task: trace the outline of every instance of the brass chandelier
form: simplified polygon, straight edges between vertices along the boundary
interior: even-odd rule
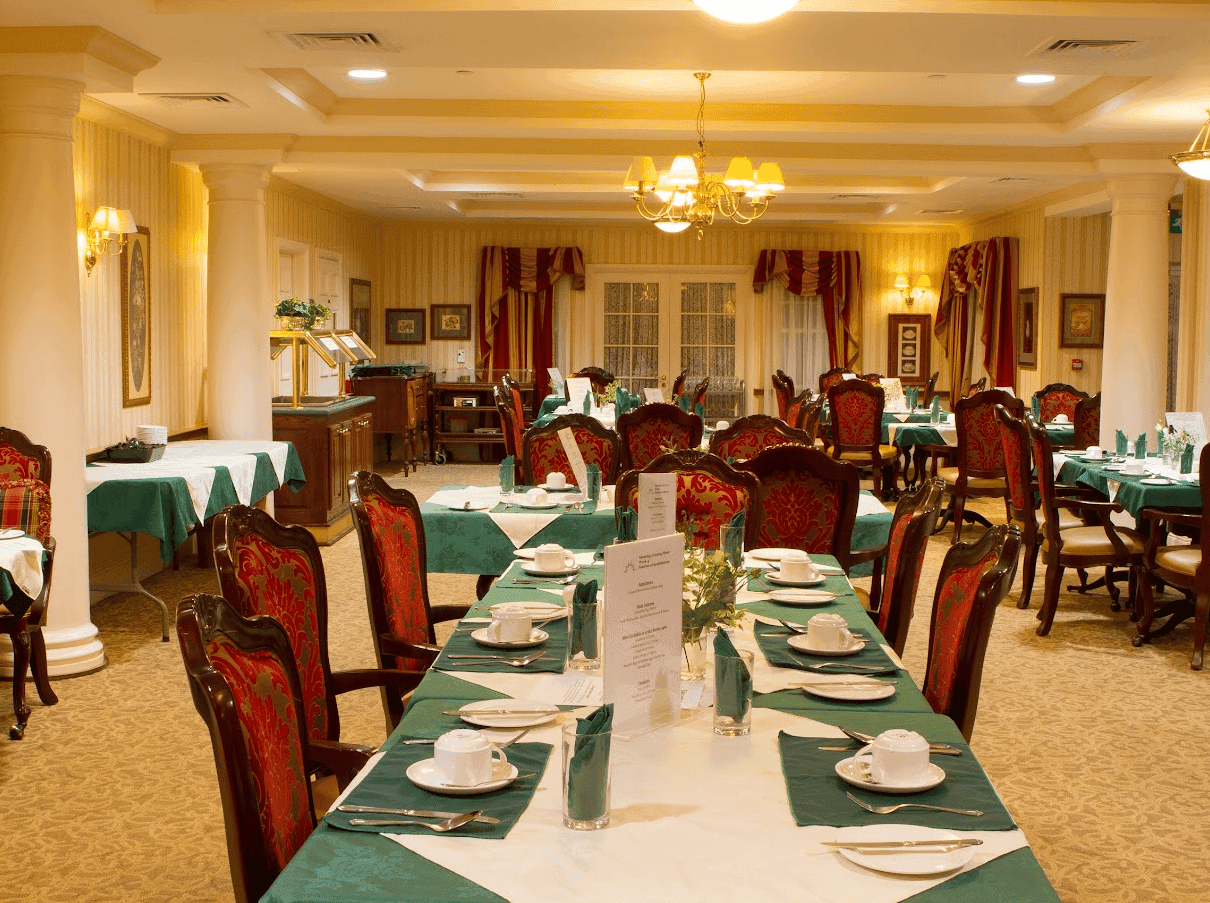
[[[636,157],[627,173],[624,188],[632,193],[638,213],[663,231],[673,233],[681,232],[693,226],[700,240],[706,226],[713,224],[716,214],[740,224],[748,224],[764,214],[774,194],[785,187],[780,168],[776,162],[764,162],[755,172],[748,157],[732,157],[725,175],[707,174],[704,136],[705,82],[711,73],[698,72],[693,75],[700,83],[700,102],[697,116],[698,150],[691,156],[677,156],[668,170],[658,173],[651,157]]]

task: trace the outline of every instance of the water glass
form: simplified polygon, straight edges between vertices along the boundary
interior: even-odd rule
[[[562,726],[562,767],[563,823],[574,830],[597,830],[609,824],[610,787],[610,755],[611,731],[603,731],[582,737],[577,735],[577,721]]]
[[[738,657],[716,655],[714,660],[715,670],[715,706],[713,720],[713,733],[724,736],[747,736],[751,728],[752,692],[752,677],[755,657],[752,651],[738,650]]]
[[[574,598],[574,587],[568,587],[573,590],[572,599],[567,603],[570,607],[568,646],[568,668],[580,671],[592,671],[600,669],[602,663],[601,652],[601,629],[600,606],[596,599],[578,603]]]
[[[589,470],[586,475],[586,479],[585,496],[587,501],[599,501],[602,487],[602,476],[599,470]]]
[[[499,481],[502,494],[507,495],[513,492],[515,485],[514,464],[511,459],[500,464],[499,471]]]

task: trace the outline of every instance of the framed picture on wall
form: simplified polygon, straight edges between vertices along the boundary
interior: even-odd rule
[[[468,339],[470,335],[470,305],[434,305],[431,309],[432,322],[431,327],[431,334],[433,339]]]
[[[349,291],[350,309],[350,328],[367,344],[372,344],[371,327],[371,283],[367,280],[351,278]]]
[[[422,309],[386,309],[386,344],[425,344],[425,317],[426,311]]]
[[[1016,341],[1018,352],[1017,362],[1019,367],[1033,369],[1037,368],[1038,292],[1037,287],[1019,289],[1016,316]]]
[[[149,227],[137,226],[137,232],[128,234],[120,255],[121,271],[121,331],[123,408],[151,404],[151,316]]]
[[[1065,293],[1060,295],[1061,307],[1061,330],[1060,347],[1099,348],[1103,346],[1104,328],[1104,314],[1105,294],[1087,294]]]
[[[931,314],[894,314],[889,316],[889,328],[887,377],[899,379],[902,385],[925,385],[930,372]]]

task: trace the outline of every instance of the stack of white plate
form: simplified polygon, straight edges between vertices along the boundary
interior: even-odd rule
[[[168,431],[166,426],[150,425],[139,425],[136,429],[136,438],[141,442],[147,445],[165,445],[168,441]]]

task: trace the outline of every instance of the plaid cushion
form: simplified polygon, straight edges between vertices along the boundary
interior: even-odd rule
[[[49,488],[42,481],[35,479],[25,479],[0,484],[0,528],[18,528],[45,544],[51,533],[51,500]]]

